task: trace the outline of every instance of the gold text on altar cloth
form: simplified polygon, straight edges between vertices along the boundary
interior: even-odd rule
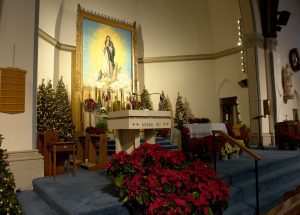
[[[151,122],[145,122],[141,124],[143,125],[141,126],[146,127],[153,127],[153,123]]]

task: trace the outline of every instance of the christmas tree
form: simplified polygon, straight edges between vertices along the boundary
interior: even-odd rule
[[[175,123],[179,123],[181,119],[183,124],[187,124],[188,122],[188,120],[186,112],[186,108],[184,106],[183,100],[178,91],[177,101],[176,99],[176,104],[175,117],[174,119]]]
[[[150,98],[150,95],[148,91],[144,88],[141,94],[141,98],[142,110],[149,109],[147,110],[152,110],[152,106]]]
[[[45,130],[48,131],[52,131],[56,129],[55,124],[55,119],[54,115],[55,109],[55,94],[54,90],[52,86],[51,80],[49,80],[46,87],[45,91],[44,100],[44,108],[43,112],[45,121]]]
[[[140,104],[141,102],[140,103],[139,99],[137,95],[133,102],[133,109],[136,110],[140,110],[141,108]]]
[[[70,137],[73,135],[74,131],[74,127],[72,122],[71,109],[69,105],[69,103],[67,91],[62,77],[61,78],[57,84],[55,95],[55,105],[54,103],[55,108],[54,117],[55,127],[58,132],[59,130],[59,138],[62,139],[66,137]]]
[[[1,134],[0,135],[0,214],[22,214],[21,206],[19,204],[17,200],[14,192],[15,186],[14,177],[13,175],[8,168],[9,166],[7,159],[8,156],[5,149],[4,151],[1,147],[1,146],[3,138]]]
[[[44,83],[44,78],[41,85],[39,85],[37,95],[37,130],[40,131],[45,131],[46,129],[46,124],[47,120],[45,114],[45,103],[46,87]]]
[[[170,111],[170,108],[167,100],[165,96],[163,90],[160,96],[159,106],[158,110],[161,111]]]
[[[97,110],[100,114],[102,110],[102,108],[103,104],[102,106],[102,100],[100,94],[98,97]]]

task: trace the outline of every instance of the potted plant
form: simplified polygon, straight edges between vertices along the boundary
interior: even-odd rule
[[[235,151],[234,147],[228,142],[226,142],[222,148],[221,150],[221,154],[222,160],[232,159],[230,158],[232,158],[231,153],[232,155]]]
[[[216,214],[226,209],[229,195],[227,183],[218,179],[215,171],[211,168],[210,164],[199,161],[186,163],[184,154],[178,151],[167,151],[158,144],[145,144],[134,150],[130,155],[123,151],[113,155],[111,160],[107,164],[105,168],[107,174],[111,176],[120,193],[121,199],[133,208],[138,208],[146,214]]]

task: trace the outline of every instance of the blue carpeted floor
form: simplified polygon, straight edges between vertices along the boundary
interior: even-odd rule
[[[39,214],[130,214],[129,209],[120,202],[110,179],[104,175],[104,171],[89,171],[82,169],[78,169],[78,173],[76,177],[66,174],[57,176],[55,180],[51,177],[38,178],[33,181],[33,191],[26,191],[18,193],[18,199],[22,205],[24,213],[32,215]],[[259,172],[260,206],[260,212],[264,213],[280,203],[282,196],[285,192],[293,189],[300,184],[300,151],[294,151],[263,150],[259,151],[254,150],[254,152],[262,156],[262,160],[258,162]],[[229,208],[225,211],[224,215],[245,214],[255,214],[255,189],[254,160],[244,153],[237,160],[217,161],[217,172],[219,177],[231,183]]]
[[[286,192],[295,189],[296,186],[300,185],[300,152],[298,151],[261,150],[252,150],[263,158],[258,163],[259,187],[259,199],[260,213],[262,214],[273,208],[282,201],[282,195]],[[221,178],[227,181],[231,184],[230,191],[230,195],[229,208],[225,211],[225,215],[255,214],[256,203],[255,182],[255,177],[254,160],[247,155],[244,154],[236,160],[219,161],[217,164],[217,170],[219,178]]]
[[[129,214],[129,212],[125,206],[119,200],[116,192],[110,178],[106,177],[103,171],[90,171],[79,168],[76,177],[72,175],[60,175],[53,179],[53,177],[46,177],[33,180],[33,187],[34,191],[37,195],[35,195],[30,190],[29,196],[27,192],[22,192],[18,195],[18,199],[24,207],[25,214],[93,214]],[[40,206],[35,202],[36,209],[32,207],[31,202],[35,201],[38,195],[40,197],[42,210],[35,211]],[[48,211],[46,203],[50,206]]]

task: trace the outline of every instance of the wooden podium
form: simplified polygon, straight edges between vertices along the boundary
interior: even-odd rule
[[[98,135],[86,134],[83,140],[84,140],[84,149],[83,153],[79,154],[78,152],[78,158],[83,160],[80,164],[80,166],[89,170],[98,170],[104,167],[108,159],[107,156],[107,135],[105,134]],[[96,147],[97,149],[97,145],[99,145],[99,149],[97,154],[97,152]]]
[[[139,147],[140,143],[140,129],[144,129],[146,143],[155,143],[155,128],[171,128],[171,111],[161,111],[139,110],[122,110],[124,111],[108,112],[108,129],[115,129],[116,153],[120,151],[125,151],[131,153],[135,148]]]

